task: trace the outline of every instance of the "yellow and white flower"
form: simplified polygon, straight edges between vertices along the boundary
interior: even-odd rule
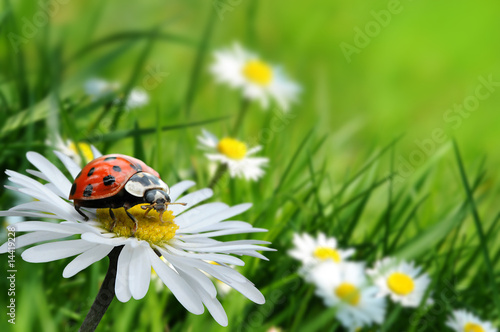
[[[280,107],[286,112],[290,107],[290,104],[296,101],[301,89],[299,85],[288,78],[280,67],[274,66],[262,60],[256,55],[242,48],[239,44],[235,43],[231,48],[220,50],[215,52],[215,61],[210,69],[215,78],[218,82],[227,84],[233,88],[237,89],[241,89],[244,97],[251,100],[258,100],[263,108],[268,108],[271,99],[275,100]]]
[[[209,188],[182,195],[196,183],[189,181],[183,181],[170,187],[170,196],[173,202],[179,201],[188,204],[171,206],[162,217],[153,211],[146,215],[139,204],[128,210],[139,221],[137,229],[124,209],[115,209],[113,219],[106,208],[101,209],[83,208],[89,218],[88,222],[75,210],[72,202],[68,201],[72,181],[82,170],[68,156],[56,151],[58,157],[72,176],[71,180],[46,158],[36,152],[28,152],[27,158],[38,170],[30,172],[34,176],[43,180],[45,184],[29,176],[10,170],[6,171],[10,182],[18,186],[7,188],[26,195],[36,200],[13,207],[7,211],[0,211],[0,216],[14,216],[57,219],[61,222],[27,221],[14,224],[15,232],[28,232],[16,237],[16,250],[27,246],[36,245],[23,251],[21,256],[25,261],[37,263],[48,262],[76,256],[64,269],[62,277],[69,278],[101,259],[117,248],[121,248],[117,264],[115,291],[117,299],[122,302],[143,298],[149,289],[152,268],[178,301],[189,311],[198,315],[203,313],[205,306],[219,324],[227,326],[228,319],[223,307],[217,299],[217,289],[204,272],[227,284],[255,303],[264,304],[265,298],[252,283],[228,265],[243,266],[245,261],[231,255],[244,255],[266,259],[259,251],[273,251],[259,245],[270,243],[258,240],[217,241],[219,236],[267,231],[241,221],[226,221],[250,208],[252,204],[241,204],[231,207],[221,202],[200,204],[214,194]],[[9,252],[9,243],[4,243],[0,248],[0,254]],[[206,260],[215,261],[218,265],[209,264]]]
[[[250,148],[243,142],[230,137],[226,137],[219,140],[215,135],[203,129],[202,135],[198,136],[198,140],[202,146],[200,147],[207,150],[206,156],[209,160],[221,163],[227,165],[229,173],[231,177],[241,177],[250,180],[257,180],[265,174],[263,167],[267,165],[270,159],[263,157],[253,157],[253,155],[261,150],[262,146],[257,146]]]
[[[456,310],[452,312],[452,315],[447,319],[446,325],[454,331],[459,332],[498,332],[498,330],[493,326],[491,322],[483,321],[476,316],[471,313],[464,310]]]
[[[418,307],[431,281],[427,273],[422,273],[420,267],[415,267],[413,262],[398,261],[396,258],[385,258],[376,262],[374,268],[367,271],[367,274],[373,278],[374,282],[379,288],[379,296],[384,296],[389,295],[392,300],[406,307]],[[428,299],[426,304],[431,304],[432,300]]]
[[[354,326],[358,327],[371,325],[373,323],[382,323],[384,319],[386,311],[386,303],[385,299],[377,296],[377,287],[369,284],[364,272],[364,264],[351,262],[335,263],[330,259],[312,268],[309,279],[316,285],[316,294],[323,299],[325,305],[329,307],[337,307],[336,316],[343,326],[347,328]]]
[[[339,263],[344,261],[355,253],[354,249],[348,249],[342,250],[337,248],[337,240],[333,237],[328,237],[323,233],[319,233],[317,237],[315,238],[308,234],[304,233],[302,234],[294,234],[293,238],[294,248],[288,252],[290,256],[302,262],[306,266],[317,264],[328,260]]]

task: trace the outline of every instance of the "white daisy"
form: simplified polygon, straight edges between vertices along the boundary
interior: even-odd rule
[[[268,108],[270,103],[270,99],[274,99],[285,112],[290,108],[290,104],[296,101],[299,93],[301,89],[299,85],[288,78],[280,67],[270,65],[262,60],[256,55],[242,48],[239,44],[235,43],[232,48],[221,50],[215,52],[215,61],[210,69],[216,80],[221,83],[225,83],[234,88],[241,89],[245,98],[252,100],[258,100],[263,108]]]
[[[97,78],[93,78],[88,80],[84,84],[84,89],[86,94],[90,96],[92,100],[96,100],[110,94],[115,93],[119,90],[120,84],[116,82],[110,82],[103,79]]]
[[[55,241],[37,245],[24,251],[21,258],[29,262],[46,262],[76,256],[63,270],[63,277],[69,278],[109,254],[114,247],[124,246],[119,256],[115,288],[116,296],[121,302],[143,298],[147,293],[151,278],[151,267],[155,270],[159,277],[183,306],[194,314],[202,314],[205,306],[220,325],[227,325],[226,313],[216,297],[217,289],[203,271],[227,284],[254,302],[261,304],[265,302],[264,297],[250,281],[227,265],[232,264],[238,266],[245,265],[242,260],[231,255],[245,255],[266,259],[258,250],[273,250],[258,245],[269,242],[254,240],[245,240],[221,242],[212,238],[225,235],[267,231],[241,221],[225,221],[249,209],[252,204],[242,204],[231,207],[223,203],[217,202],[196,205],[212,196],[212,189],[202,189],[180,197],[182,193],[195,184],[190,181],[182,181],[169,188],[172,201],[187,202],[187,206],[173,205],[164,213],[162,221],[154,210],[145,215],[140,204],[129,210],[139,221],[139,226],[132,237],[133,222],[126,215],[124,209],[115,209],[114,213],[118,220],[111,232],[112,221],[108,209],[84,209],[90,220],[86,222],[67,199],[72,184],[59,169],[38,153],[29,152],[26,157],[39,170],[28,170],[29,173],[47,182],[43,184],[32,178],[10,170],[6,171],[10,181],[19,187],[7,187],[30,196],[37,200],[16,206],[7,211],[0,212],[0,216],[22,216],[45,219],[49,216],[62,221],[58,223],[35,221],[20,222],[14,225],[16,232],[30,232],[16,237],[16,249],[44,241]],[[82,170],[72,159],[59,152],[55,152],[73,178]],[[0,253],[7,253],[7,244],[0,246]],[[216,261],[219,265],[209,264],[207,260]],[[78,239],[65,239],[77,235]],[[160,254],[165,260],[159,259]]]
[[[379,288],[379,296],[384,296],[389,295],[394,302],[398,302],[407,307],[418,307],[431,281],[427,273],[422,273],[420,267],[415,267],[414,262],[409,262],[399,261],[394,258],[386,258],[376,262],[374,268],[367,271],[367,274],[373,278],[374,282]],[[431,304],[432,300],[428,299],[426,304]]]
[[[354,326],[366,326],[375,323],[382,323],[384,319],[386,308],[385,298],[376,297],[377,287],[369,285],[364,272],[364,265],[359,263],[345,262],[336,264],[331,259],[319,264],[312,268],[309,279],[316,285],[316,294],[322,298],[327,307],[337,307],[336,316],[343,326],[348,328]]]
[[[68,156],[78,165],[82,165],[82,159],[79,154],[78,149],[81,151],[84,158],[83,164],[87,163],[94,159],[94,155],[90,144],[82,142],[75,144],[72,140],[68,139],[64,141],[59,135],[56,134],[54,147],[59,151]]]
[[[126,100],[125,105],[125,109],[127,110],[131,110],[137,108],[143,107],[149,103],[149,96],[144,90],[137,88],[133,88],[130,92]]]
[[[205,130],[202,131],[202,136],[198,136],[198,141],[202,144],[202,148],[212,153],[206,153],[206,156],[209,160],[219,162],[227,165],[231,177],[242,177],[248,180],[257,180],[265,174],[263,167],[268,164],[269,160],[268,158],[260,157],[251,157],[263,148],[258,146],[248,149],[245,143],[230,137],[226,137],[220,140],[216,136]]]
[[[493,326],[491,322],[483,321],[476,316],[471,313],[464,310],[455,310],[452,314],[447,320],[446,325],[452,329],[457,332],[497,332],[498,330]]]
[[[318,234],[317,239],[308,234],[304,233],[302,234],[294,234],[293,237],[294,248],[288,252],[290,256],[302,262],[303,265],[308,266],[317,264],[329,260],[338,263],[344,261],[355,253],[354,249],[339,250],[337,246],[337,240],[333,237],[328,237],[323,233]]]

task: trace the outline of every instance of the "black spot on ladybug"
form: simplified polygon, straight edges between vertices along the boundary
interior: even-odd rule
[[[114,166],[112,167],[114,171],[119,172],[121,172],[121,168],[118,166]]]
[[[114,160],[117,158],[115,157],[108,157],[103,160],[105,161]]]
[[[92,195],[93,187],[90,183],[85,189],[83,193],[83,196],[86,197],[90,197]]]
[[[70,196],[73,196],[75,194],[77,186],[76,183],[73,183],[73,184],[70,191]]]
[[[103,182],[105,186],[109,186],[115,183],[115,177],[111,176],[113,175],[109,175],[103,178]]]
[[[95,169],[95,167],[92,167],[89,171],[87,175],[89,177],[94,173]]]

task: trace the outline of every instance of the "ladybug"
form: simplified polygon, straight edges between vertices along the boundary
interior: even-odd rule
[[[71,188],[69,199],[74,201],[75,210],[84,217],[87,222],[89,218],[80,209],[81,207],[96,208],[109,208],[109,213],[114,222],[110,229],[113,229],[117,221],[112,209],[124,207],[126,213],[135,224],[133,234],[137,230],[138,220],[127,210],[138,204],[150,203],[141,207],[145,210],[145,216],[152,208],[158,212],[161,219],[169,204],[177,204],[186,205],[186,203],[172,203],[169,195],[170,191],[168,185],[160,179],[159,173],[140,160],[129,156],[118,154],[111,154],[102,156],[93,160],[84,167],[75,179]]]

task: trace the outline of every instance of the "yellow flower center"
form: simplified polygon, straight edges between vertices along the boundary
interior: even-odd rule
[[[407,295],[414,290],[414,283],[413,279],[409,276],[403,273],[397,272],[393,272],[387,279],[387,284],[391,291],[399,295]]]
[[[484,332],[484,329],[479,325],[474,323],[470,323],[470,322],[466,324],[465,324],[464,328],[464,332]]]
[[[247,148],[244,142],[231,138],[227,137],[220,140],[217,146],[218,151],[231,159],[240,160],[244,158],[247,152]]]
[[[264,62],[257,60],[249,60],[245,65],[243,69],[243,73],[246,78],[250,81],[257,84],[264,86],[268,85],[271,81],[272,77],[272,71],[271,67]]]
[[[146,241],[152,244],[161,245],[166,243],[175,236],[176,230],[180,227],[173,222],[175,217],[172,212],[168,210],[163,213],[162,220],[159,219],[159,213],[152,209],[146,216],[144,210],[140,207],[143,205],[137,205],[128,210],[138,221],[138,225],[135,234],[132,233],[135,224],[126,213],[124,208],[112,209],[116,219],[116,224],[109,214],[109,209],[97,209],[97,219],[103,224],[104,228],[120,237],[129,237],[133,236],[138,239]],[[111,231],[111,226],[115,223],[114,227]],[[147,206],[149,204],[142,204]]]
[[[318,259],[323,261],[329,259],[331,259],[337,263],[341,261],[341,259],[340,255],[337,250],[334,249],[329,247],[317,247],[314,251],[313,255]]]
[[[353,306],[355,306],[359,303],[360,299],[360,292],[353,284],[347,283],[342,283],[336,288],[335,293],[341,300],[348,303]]]
[[[78,149],[74,142],[70,142],[68,148],[78,155],[79,154],[78,150],[79,148],[82,153],[87,162],[88,162],[94,159],[93,153],[89,144],[85,143],[78,143]]]

